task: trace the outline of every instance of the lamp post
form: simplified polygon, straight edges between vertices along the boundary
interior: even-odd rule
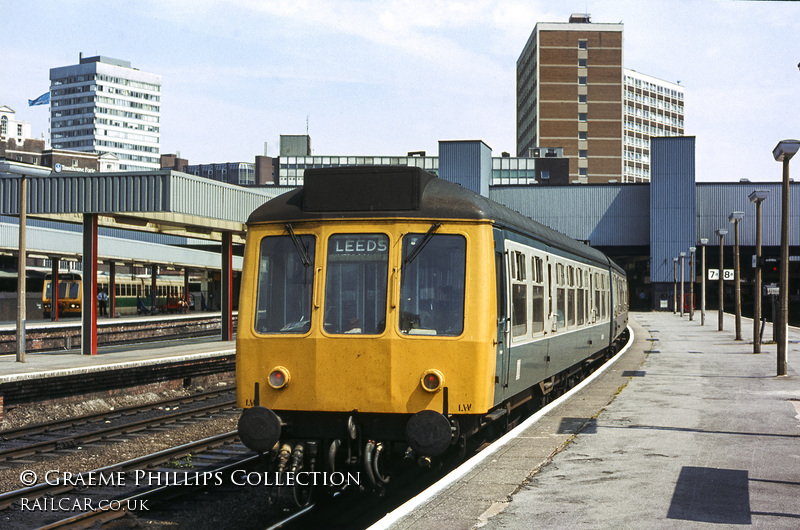
[[[735,341],[742,341],[741,324],[741,296],[740,275],[739,252],[739,221],[744,217],[744,212],[735,211],[729,215],[728,221],[734,223],[735,244],[734,247],[734,271],[735,293]]]
[[[677,265],[678,259],[676,256],[673,260],[673,314],[677,314]]]
[[[17,287],[18,301],[16,327],[17,348],[16,357],[16,362],[26,362],[25,356],[26,350],[26,315],[27,311],[26,288],[26,263],[27,253],[26,242],[27,202],[27,193],[28,177],[35,177],[46,176],[51,173],[51,169],[17,162],[5,161],[0,161],[0,174],[11,174],[19,177],[19,222],[18,245],[19,249],[18,256],[18,283]]]
[[[714,232],[718,235],[720,243],[719,270],[719,282],[718,305],[719,309],[718,316],[718,330],[722,332],[724,328],[723,323],[723,311],[724,307],[723,292],[724,285],[723,281],[724,273],[724,268],[723,240],[728,231],[725,229],[719,229]]]
[[[692,246],[693,247],[689,247],[690,255],[690,297],[689,316],[689,320],[692,321],[694,312],[694,285],[696,277],[695,274],[695,255],[696,247]]]
[[[702,265],[701,270],[702,274],[701,279],[701,326],[704,326],[705,320],[706,296],[706,247],[708,243],[708,238],[701,238],[700,240],[702,259]]]
[[[782,177],[781,222],[781,241],[779,303],[777,324],[779,332],[777,343],[777,376],[787,375],[788,317],[789,235],[789,161],[800,147],[800,140],[782,140],[773,151],[773,155],[776,161],[781,161],[783,166]]]
[[[761,261],[762,243],[762,218],[761,205],[762,201],[766,199],[769,193],[769,190],[755,190],[749,196],[749,200],[756,204],[756,261],[754,291],[754,315],[753,338],[753,354],[761,353],[761,338],[760,327],[762,308],[762,265]]]
[[[680,268],[681,272],[680,287],[680,316],[683,317],[684,315],[685,298],[684,281],[684,270],[686,252],[680,252]]]

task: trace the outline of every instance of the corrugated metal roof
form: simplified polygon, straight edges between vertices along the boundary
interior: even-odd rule
[[[490,189],[490,198],[532,219],[572,238],[589,242],[593,246],[647,246],[649,242],[649,213],[647,207],[649,200],[649,186],[640,184],[549,186],[510,186],[494,187]]]
[[[245,188],[170,170],[163,171],[79,174],[56,174],[28,177],[28,216],[77,221],[83,213],[100,214],[100,225],[115,227],[136,226],[138,230],[147,230],[168,233],[178,233],[185,228],[192,236],[219,239],[220,231],[230,231],[241,237],[245,230],[245,222],[250,213],[278,193],[268,188]],[[0,214],[19,215],[19,176],[4,174],[0,176]]]

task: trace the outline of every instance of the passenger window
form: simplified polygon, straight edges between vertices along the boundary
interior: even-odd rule
[[[532,298],[532,333],[541,333],[544,329],[544,321],[545,317],[544,306],[543,264],[541,257],[533,257],[532,270],[533,282],[531,298]]]
[[[527,332],[527,286],[523,283],[514,283],[512,286],[512,335],[515,337],[524,336]]]
[[[403,239],[403,262],[401,271],[400,332],[410,335],[458,336],[463,332],[464,316],[466,253],[466,239],[459,235],[437,234],[430,232],[426,234],[408,234]]]
[[[338,334],[380,334],[385,330],[387,297],[389,245],[389,237],[383,234],[340,234],[329,237],[328,244],[325,299],[324,329],[327,333]]]
[[[566,293],[565,282],[564,265],[560,263],[556,265],[556,282],[557,286],[556,293],[556,321],[557,329],[561,329],[565,327],[566,321]]]

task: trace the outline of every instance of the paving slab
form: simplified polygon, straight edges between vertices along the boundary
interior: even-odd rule
[[[499,529],[544,528],[707,528],[714,527],[800,528],[800,377],[791,364],[800,361],[800,329],[789,329],[789,375],[777,377],[776,345],[764,344],[762,354],[752,354],[751,320],[742,319],[744,341],[734,341],[734,317],[725,314],[724,331],[717,331],[717,312],[707,312],[705,326],[700,326],[700,318],[653,312],[631,314],[631,326],[636,337],[630,349],[604,374],[564,404],[555,409],[469,473],[395,523],[391,528],[476,528]],[[768,326],[765,337],[772,337]]]

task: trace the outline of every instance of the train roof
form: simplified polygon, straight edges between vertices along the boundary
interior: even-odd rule
[[[247,220],[248,225],[270,222],[374,217],[379,218],[397,218],[484,220],[492,221],[499,227],[507,228],[533,237],[555,247],[603,264],[609,263],[622,272],[611,260],[601,252],[539,223],[489,199],[416,167],[398,166],[356,166],[348,167],[306,169],[304,176],[304,186],[276,197],[255,210]]]

